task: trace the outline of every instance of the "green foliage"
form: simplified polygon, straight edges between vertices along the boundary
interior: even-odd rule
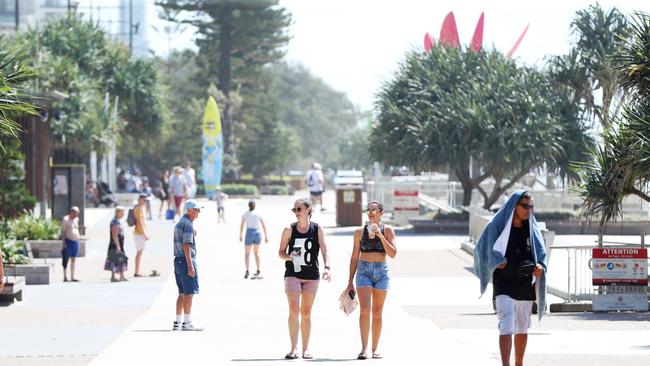
[[[20,240],[55,240],[61,238],[60,225],[59,223],[53,220],[45,219],[31,215],[24,215],[8,222],[8,230],[7,237]]]
[[[0,222],[17,216],[33,209],[36,199],[28,192],[24,179],[24,171],[21,167],[25,158],[20,151],[19,143],[17,139],[11,136],[0,136],[0,142],[4,147],[4,153],[0,158]]]
[[[319,78],[310,73],[305,67],[299,64],[279,63],[269,69],[276,81],[277,92],[280,98],[279,119],[296,134],[298,145],[296,156],[292,161],[291,168],[302,170],[315,161],[319,162],[325,167],[343,168],[344,166],[359,167],[365,163],[367,139],[367,129],[357,127],[357,122],[360,116],[357,110],[344,93],[336,91]]]
[[[242,120],[244,128],[238,137],[239,147],[239,160],[244,171],[251,172],[257,179],[278,169],[285,168],[296,145],[296,140],[292,130],[281,123],[279,116],[279,96],[272,77],[267,76],[266,80],[261,81],[255,93],[244,98],[242,106]]]
[[[34,106],[23,99],[26,97],[24,90],[26,82],[30,80],[35,76],[34,71],[26,66],[24,61],[24,57],[16,52],[0,48],[0,157],[2,157],[7,153],[4,142],[6,137],[17,139],[18,134],[21,129],[15,119],[22,115],[31,115],[36,114]]]
[[[270,185],[268,194],[271,195],[289,195],[289,191],[287,186],[281,185]]]
[[[604,129],[603,137],[604,143],[591,151],[593,161],[577,165],[575,169],[580,176],[580,183],[576,190],[583,200],[581,215],[590,221],[595,218],[599,218],[599,229],[601,236],[605,231],[606,223],[622,216],[622,202],[628,195],[635,195],[650,202],[650,196],[646,193],[650,176],[650,96],[648,92],[648,72],[647,67],[650,63],[650,14],[638,13],[632,22],[629,37],[618,37],[618,43],[622,43],[622,47],[607,61],[618,73],[615,80],[632,96],[622,107],[621,118],[609,122],[618,128]]]
[[[471,191],[476,188],[484,198],[484,207],[488,208],[512,185],[531,170],[550,162],[558,164],[563,159],[566,134],[563,128],[564,121],[555,109],[562,95],[558,94],[545,74],[534,69],[520,66],[496,51],[475,52],[440,46],[428,53],[410,52],[393,79],[384,85],[377,99],[378,116],[370,134],[370,151],[373,158],[393,166],[408,166],[416,170],[427,170],[449,166],[464,187],[463,205],[468,205]],[[480,183],[489,177],[495,179],[495,187],[489,195],[480,187]],[[470,159],[478,163],[483,172],[470,177]]]
[[[2,250],[3,258],[3,262],[9,264],[28,264],[30,261],[28,257],[24,255],[24,243],[7,240],[2,240],[4,241],[0,241],[0,250]]]
[[[226,194],[231,195],[236,195],[255,196],[259,195],[259,191],[255,185],[247,184],[221,184],[222,191]]]
[[[64,148],[83,160],[90,150],[105,151],[107,141],[120,135],[139,139],[156,136],[159,132],[165,116],[160,93],[156,66],[152,61],[133,59],[126,47],[112,40],[100,25],[83,19],[79,16],[59,18],[49,21],[39,28],[33,28],[19,34],[14,43],[28,51],[31,65],[39,71],[39,87],[47,91],[56,91],[66,95],[65,99],[56,103],[54,107],[60,109],[60,119],[53,121],[54,148]],[[116,97],[119,98],[118,123],[110,123],[109,115],[105,110],[105,93],[109,93],[112,108]]]

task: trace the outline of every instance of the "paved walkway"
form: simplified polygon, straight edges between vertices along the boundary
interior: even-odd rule
[[[201,294],[196,297],[193,319],[196,324],[206,327],[206,331],[194,333],[170,332],[177,289],[169,272],[171,265],[171,222],[153,220],[156,235],[145,255],[145,267],[163,270],[163,276],[113,284],[107,282],[108,274],[97,268],[105,250],[107,217],[97,221],[90,234],[100,238],[90,250],[82,283],[30,287],[24,303],[0,309],[0,365],[94,365],[179,363],[204,364],[268,364],[309,361],[286,361],[281,358],[290,349],[286,324],[287,308],[282,282],[283,264],[276,254],[282,228],[292,220],[291,197],[263,197],[257,207],[267,223],[271,242],[261,248],[264,280],[243,280],[243,247],[238,241],[239,217],[246,208],[246,200],[232,200],[227,204],[227,224],[216,224],[216,207],[209,201],[196,224]],[[427,236],[398,231],[398,259],[391,261],[391,290],[386,304],[383,336],[380,349],[386,359],[369,361],[375,364],[421,364],[498,365],[496,318],[492,311],[489,295],[478,300],[478,282],[471,272],[471,257],[459,249],[463,236]],[[650,363],[650,317],[646,314],[551,314],[539,325],[535,320],[529,341],[528,365],[646,365]],[[346,285],[352,229],[334,228],[334,213],[315,214],[314,220],[327,227],[327,238],[333,261],[331,283],[321,283],[314,310],[311,349],[317,361],[327,365],[353,360],[359,350],[357,313],[347,317],[338,309],[338,296]],[[333,196],[325,196],[332,203]]]

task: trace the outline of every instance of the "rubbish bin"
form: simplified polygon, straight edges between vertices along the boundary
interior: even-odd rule
[[[334,179],[336,194],[336,222],[337,226],[361,226],[362,222],[362,200],[363,178],[362,171],[338,171]]]

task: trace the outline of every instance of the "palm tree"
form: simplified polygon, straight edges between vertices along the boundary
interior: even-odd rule
[[[35,74],[30,68],[26,67],[22,61],[22,57],[14,51],[0,50],[0,138],[5,137],[17,138],[18,134],[21,130],[16,120],[21,115],[36,113],[35,107],[31,104],[25,101],[26,96],[23,91],[26,82],[33,78]],[[0,156],[4,153],[5,149],[1,139],[0,140]]]
[[[585,74],[579,76],[582,81],[578,86],[583,89],[578,92],[583,97],[585,109],[599,121],[603,131],[609,131],[612,127],[612,116],[617,115],[616,110],[612,113],[611,108],[617,99],[622,102],[624,95],[619,92],[618,75],[612,58],[624,43],[630,32],[630,28],[625,15],[615,8],[605,11],[598,3],[577,12],[575,17],[571,24],[572,33],[578,37],[574,49],[578,71]],[[595,101],[594,93],[599,90],[602,94],[602,101],[599,106]],[[618,109],[620,102],[613,106]]]

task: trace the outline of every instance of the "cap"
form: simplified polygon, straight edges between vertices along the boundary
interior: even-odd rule
[[[199,202],[193,199],[190,199],[185,202],[184,207],[185,210],[192,209],[202,209],[203,207],[203,206],[199,204]]]
[[[140,193],[138,197],[139,199],[142,198],[148,198],[148,195],[144,194],[145,193]]]

